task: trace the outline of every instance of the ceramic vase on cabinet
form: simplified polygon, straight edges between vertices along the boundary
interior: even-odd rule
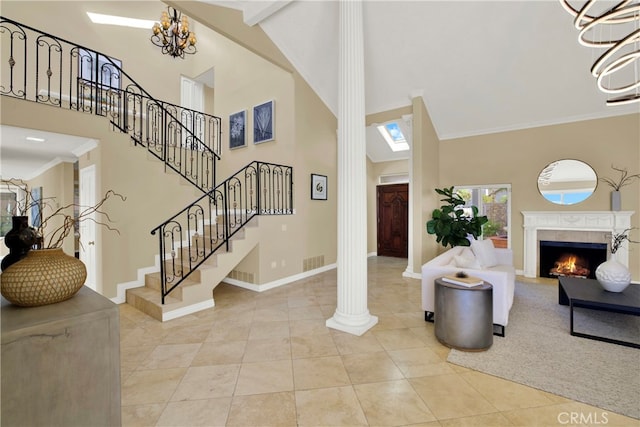
[[[51,304],[67,300],[76,294],[84,284],[87,274],[85,265],[78,259],[64,253],[61,248],[51,249],[30,250],[23,259],[13,264],[3,271],[0,277],[0,289],[3,297],[15,305],[29,307]]]

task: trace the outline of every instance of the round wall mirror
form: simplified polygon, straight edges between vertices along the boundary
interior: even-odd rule
[[[597,185],[597,177],[595,171],[587,164],[581,161],[568,159],[563,159],[551,163],[544,168],[540,173],[538,177],[538,188],[542,196],[547,200],[555,204],[564,205],[571,205],[579,203],[587,199],[593,192]]]

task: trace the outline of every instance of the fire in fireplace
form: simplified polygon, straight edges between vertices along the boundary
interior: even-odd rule
[[[546,277],[556,278],[560,276],[570,276],[586,278],[595,278],[595,270],[598,265],[606,260],[607,256],[607,244],[601,243],[565,242],[551,241],[541,241],[539,249],[540,259],[540,267],[539,276]]]
[[[588,266],[588,261],[572,253],[568,253],[561,256],[555,263],[554,267],[549,271],[549,275],[553,277],[562,276],[575,276],[587,278],[590,274],[590,270]]]

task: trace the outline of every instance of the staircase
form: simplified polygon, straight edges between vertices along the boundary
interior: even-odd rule
[[[214,305],[212,291],[258,243],[257,215],[285,215],[293,213],[293,173],[291,167],[260,162],[252,162],[221,183],[216,184],[216,165],[221,153],[221,119],[213,116],[155,99],[127,74],[116,61],[101,53],[40,31],[4,17],[0,17],[0,38],[5,52],[9,52],[9,60],[0,64],[0,95],[106,117],[114,129],[129,135],[136,146],[140,146],[187,182],[203,193],[201,197],[153,229],[151,233],[158,236],[159,271],[145,276],[144,287],[127,290],[126,301],[158,320],[167,320]]]
[[[258,215],[280,215],[292,213],[292,167],[262,162],[251,162],[206,194],[155,228],[151,233],[158,236],[161,258],[159,272],[146,276],[144,289],[127,290],[127,302],[155,318],[163,321],[214,306],[212,291],[258,243],[259,232],[257,225]]]
[[[258,218],[254,218],[239,232],[230,240],[230,250],[219,250],[207,259],[172,292],[164,298],[164,304],[162,296],[162,280],[160,271],[146,274],[143,287],[126,290],[126,302],[139,310],[160,321],[170,320],[214,306],[213,291],[227,276],[235,267],[258,243]],[[177,263],[179,268],[188,268],[189,253],[179,257]],[[164,262],[164,269],[172,267],[171,257],[167,256]]]

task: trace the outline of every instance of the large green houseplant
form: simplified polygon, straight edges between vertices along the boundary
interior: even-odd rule
[[[445,247],[449,246],[453,247],[458,246],[470,246],[469,235],[477,239],[482,233],[482,227],[489,219],[485,216],[479,216],[477,206],[471,206],[471,216],[466,214],[463,208],[465,201],[454,191],[454,187],[434,190],[444,198],[440,199],[444,203],[439,209],[435,209],[432,213],[432,219],[426,223],[426,229],[429,234],[435,234],[437,238],[437,242],[441,244]]]

